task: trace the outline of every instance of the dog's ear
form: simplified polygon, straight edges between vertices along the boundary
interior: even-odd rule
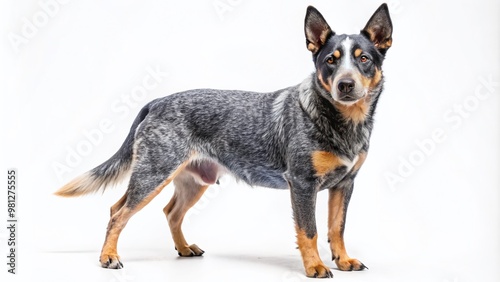
[[[369,20],[364,28],[361,33],[374,43],[374,44],[379,50],[383,55],[392,44],[392,25],[387,4],[384,3],[378,8]]]
[[[306,39],[307,49],[310,50],[313,54],[317,53],[320,48],[324,45],[327,39],[331,36],[335,34],[331,29],[321,14],[315,7],[309,6],[306,13],[305,19],[305,23],[304,27]]]

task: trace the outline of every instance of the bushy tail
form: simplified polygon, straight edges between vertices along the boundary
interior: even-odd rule
[[[100,165],[89,171],[77,177],[54,193],[56,195],[66,197],[74,197],[81,196],[86,194],[93,193],[105,188],[110,185],[119,183],[127,174],[127,173],[131,168],[133,157],[133,149],[136,129],[145,118],[149,112],[149,103],[140,112],[134,121],[129,133],[119,150],[109,159]]]

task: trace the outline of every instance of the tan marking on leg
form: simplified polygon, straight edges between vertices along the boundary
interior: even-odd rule
[[[354,165],[352,169],[351,173],[354,173],[358,171],[359,170],[366,159],[367,155],[367,152],[364,151],[358,154],[358,159],[356,163]]]
[[[312,238],[307,237],[306,232],[298,227],[296,226],[297,237],[297,241],[298,247],[301,253],[305,270],[308,277],[316,277],[321,278],[334,277],[330,270],[320,259],[317,247],[317,234]]]
[[[312,155],[311,155],[313,167],[316,172],[317,177],[318,176],[323,176],[329,172],[334,170],[338,167],[342,165],[343,165],[343,161],[337,156],[332,153],[324,151],[313,151]]]
[[[317,69],[318,77],[318,78],[321,84],[325,89],[326,91],[330,93],[331,91],[331,85],[330,81],[327,81],[325,82],[320,71],[318,70]]]
[[[208,185],[201,185],[195,182],[197,181],[186,171],[182,171],[174,180],[175,190],[173,197],[163,210],[167,218],[173,239],[177,250],[180,256],[200,256],[205,252],[196,245],[189,245],[186,241],[181,228],[184,217],[186,213],[202,196],[208,187]]]
[[[110,216],[113,217],[113,216],[116,212],[122,208],[125,203],[126,202],[128,193],[126,192],[110,209]]]
[[[354,55],[355,57],[359,57],[362,53],[362,49],[358,49],[360,48],[356,49],[354,52]]]
[[[107,230],[106,237],[101,253],[100,258],[101,266],[105,268],[111,268],[118,269],[123,267],[117,252],[117,242],[120,234],[126,224],[132,215],[130,209],[123,207],[113,215],[109,222]]]
[[[332,253],[332,260],[334,260],[338,268],[345,271],[356,270],[361,270],[366,268],[360,261],[349,257],[346,251],[343,235],[343,231],[345,223],[344,220],[344,193],[339,189],[329,189],[329,202],[328,229],[329,227],[328,236],[330,242],[330,246]]]
[[[102,267],[109,268],[121,268],[122,266],[117,253],[117,244],[119,236],[121,232],[126,225],[129,219],[136,213],[151,201],[155,196],[159,194],[163,187],[167,185],[169,182],[164,182],[159,186],[147,196],[135,207],[131,209],[124,205],[121,209],[118,210],[111,218],[109,223],[105,241],[102,249],[101,254],[100,260]]]
[[[337,59],[339,59],[341,55],[340,51],[339,50],[335,50],[333,54],[333,56]]]
[[[156,196],[161,192],[163,188],[167,185],[184,169],[188,162],[188,161],[179,166],[168,178],[159,185],[137,205],[131,209],[124,204],[111,218],[108,225],[105,241],[102,249],[100,258],[101,266],[105,268],[122,268],[123,266],[119,260],[119,257],[117,253],[117,244],[120,233],[126,225],[129,219],[151,201]],[[120,201],[114,205],[120,204]]]
[[[382,79],[382,71],[377,69],[376,69],[374,77],[371,80],[370,85],[369,83],[369,88],[372,89],[376,87],[380,82]]]
[[[329,189],[329,202],[328,229],[329,227],[328,235],[328,239],[329,237],[333,256],[332,259],[336,259],[341,256],[345,256],[347,255],[341,231],[343,224],[343,212],[344,206],[343,193],[339,190],[335,190]]]

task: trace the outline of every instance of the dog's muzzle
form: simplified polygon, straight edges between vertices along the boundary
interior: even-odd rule
[[[338,99],[343,102],[352,102],[357,100],[363,97],[362,93],[356,93],[359,91],[355,91],[356,84],[354,80],[350,78],[344,78],[339,80],[336,87],[337,87],[338,92]]]

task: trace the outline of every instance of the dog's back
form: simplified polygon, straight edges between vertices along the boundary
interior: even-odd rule
[[[157,136],[153,142],[163,143],[168,139],[169,147],[173,145],[184,153],[175,156],[196,153],[196,160],[214,160],[227,171],[249,184],[281,188],[287,188],[282,176],[285,169],[285,133],[283,129],[286,118],[284,116],[289,113],[283,110],[287,103],[292,103],[292,95],[298,87],[294,87],[272,93],[261,93],[238,91],[203,89],[188,91],[169,96],[153,102],[148,117],[139,127],[136,135],[138,139],[147,138],[153,134]],[[158,151],[158,156],[162,155],[165,151]]]

